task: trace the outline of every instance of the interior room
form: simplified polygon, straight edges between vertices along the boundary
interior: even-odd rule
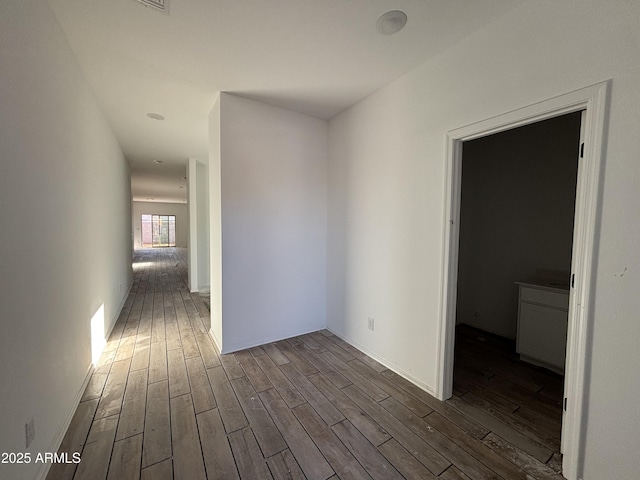
[[[144,202],[132,201],[132,217],[133,249],[149,248],[155,246],[165,246],[182,247],[186,248],[188,246],[189,224],[189,215],[187,203]],[[173,233],[169,242],[169,234],[167,230],[164,241],[159,238],[154,238],[154,233],[159,233],[151,228],[152,224],[158,228],[158,223],[164,220],[166,224],[165,228],[169,227],[168,222],[172,222],[171,228]],[[144,229],[146,224],[147,230]]]
[[[512,340],[516,340],[518,307],[517,282],[524,281],[555,274],[561,278],[548,280],[568,287],[570,274],[577,175],[580,139],[581,111],[468,142],[463,145],[463,151],[460,247],[458,281],[458,323],[463,323]]]
[[[0,477],[21,480],[57,478],[167,478],[249,478],[258,471],[269,477],[343,478],[350,473],[384,479],[376,464],[397,478],[566,478],[571,479],[634,478],[640,470],[637,399],[640,395],[637,302],[640,266],[639,169],[640,3],[626,0],[330,1],[122,0],[91,2],[83,0],[0,0],[0,285],[0,452],[6,453]],[[579,223],[579,276],[570,279],[568,337],[570,392],[562,391],[563,456],[544,442],[555,427],[534,419],[548,389],[560,387],[516,366],[522,394],[534,384],[538,398],[519,410],[495,394],[501,408],[490,410],[469,377],[453,375],[453,396],[447,390],[447,338],[452,252],[448,236],[459,220],[450,216],[453,162],[461,144],[466,172],[469,150],[482,149],[484,138],[455,135],[500,118],[494,133],[509,123],[584,111],[584,182],[576,182],[574,200],[585,207]],[[491,277],[533,234],[514,238],[498,255],[461,253],[459,323],[500,348],[518,343],[517,313],[564,309],[546,294],[567,288],[569,226],[552,227],[504,282]],[[142,239],[142,214],[176,216],[176,247],[136,249],[139,215]],[[532,204],[547,211],[527,218],[528,223],[569,213],[567,188]],[[490,230],[474,223],[480,212],[461,222],[461,247],[479,237],[465,227],[496,233],[495,243],[508,237],[500,220]],[[557,353],[540,359],[533,346],[526,359],[558,368]],[[545,175],[545,187],[558,184],[569,168]],[[461,356],[483,370],[483,353]],[[532,151],[544,145],[535,139],[517,150]],[[536,439],[513,428],[519,415],[523,424]],[[152,429],[163,440],[151,455]],[[462,205],[482,206],[465,192]],[[202,307],[201,292],[210,294],[210,310]],[[522,353],[509,353],[508,366],[514,366]],[[512,174],[541,172],[525,165]],[[529,289],[542,278],[548,289]],[[135,204],[160,203],[142,212]],[[522,212],[510,201],[509,216]]]
[[[454,395],[474,401],[497,402],[516,421],[526,424],[527,406],[522,406],[523,395],[517,386],[536,392],[532,401],[538,416],[534,424],[544,423],[549,431],[542,437],[559,455],[561,412],[567,337],[568,307],[577,175],[580,145],[581,111],[572,113],[463,143],[460,230],[460,247],[458,261],[456,364],[454,368]]]

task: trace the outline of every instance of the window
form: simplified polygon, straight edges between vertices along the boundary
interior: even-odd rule
[[[141,219],[142,243],[142,248],[159,247],[175,247],[175,235],[176,219],[175,215],[169,215],[143,214]]]

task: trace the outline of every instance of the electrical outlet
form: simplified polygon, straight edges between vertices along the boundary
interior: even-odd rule
[[[35,424],[34,419],[32,416],[27,422],[25,425],[26,444],[26,448],[29,448],[30,444],[31,444],[35,437]]]
[[[373,331],[374,329],[374,318],[370,317],[368,319],[368,329]]]

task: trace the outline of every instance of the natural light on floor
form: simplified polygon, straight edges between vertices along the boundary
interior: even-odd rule
[[[132,265],[134,272],[142,269],[151,267],[153,264],[153,262],[136,262]]]
[[[101,304],[97,311],[94,314],[91,320],[91,334],[92,356],[92,364],[95,366],[106,344],[104,328],[104,304]]]

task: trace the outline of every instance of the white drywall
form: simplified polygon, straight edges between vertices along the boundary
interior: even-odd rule
[[[148,202],[144,202],[132,201],[132,223],[134,235],[134,248],[138,249],[142,248],[141,228],[141,216],[145,214],[176,215],[176,247],[188,247],[189,223],[189,209],[188,204],[176,203]]]
[[[210,256],[210,332],[219,350],[221,350],[222,340],[222,246],[221,223],[222,212],[221,195],[221,105],[220,94],[215,100],[209,115],[209,161],[208,165],[209,175],[209,236],[210,246],[209,250]]]
[[[209,183],[208,165],[195,158],[189,158],[188,171],[189,198],[188,202],[189,214],[189,245],[188,249],[189,265],[189,287],[192,292],[209,293],[209,264],[210,260],[209,245],[209,197],[208,193]]]
[[[222,92],[220,99],[220,161],[222,260],[222,351],[227,352],[324,328],[326,303],[325,284],[326,278],[327,122]],[[212,161],[210,170],[216,169]],[[216,205],[212,195],[212,208]]]
[[[196,164],[196,174],[197,192],[196,196],[197,206],[197,219],[198,229],[197,233],[198,251],[198,291],[204,292],[208,292],[210,288],[210,282],[209,271],[210,267],[209,216],[209,178],[208,165],[198,160]]]
[[[463,154],[457,304],[457,321],[512,339],[516,339],[518,304],[518,289],[514,282],[533,279],[539,269],[564,271],[567,284],[571,265],[573,225],[577,175],[581,112],[567,115],[463,143]]]
[[[189,225],[188,240],[188,286],[191,292],[197,292],[198,290],[198,235],[199,223],[197,220],[198,209],[197,194],[197,159],[191,157],[188,161],[187,170],[188,198]]]
[[[0,213],[3,225],[0,229],[0,396],[0,452],[30,452],[33,460],[28,464],[0,464],[0,478],[18,480],[40,478],[48,465],[34,462],[37,452],[55,452],[75,408],[92,360],[91,320],[95,313],[103,311],[105,324],[96,329],[108,333],[119,312],[132,280],[131,263],[131,198],[128,166],[108,125],[90,91],[48,3],[40,0],[0,3]],[[25,444],[25,424],[32,416],[35,422],[35,439],[28,449]]]
[[[640,149],[640,31],[637,27],[640,3],[625,1],[535,1],[526,3],[330,121],[328,289],[328,327],[392,365],[427,388],[436,386],[436,351],[440,318],[445,150],[445,136],[447,131],[611,78],[612,85],[604,161],[605,165],[597,262],[597,287],[594,306],[595,318],[590,350],[584,479],[635,478],[640,468],[637,400],[640,396],[640,359],[637,296],[640,286],[640,216],[640,165],[637,160]],[[367,317],[375,317],[375,331],[367,330]]]

